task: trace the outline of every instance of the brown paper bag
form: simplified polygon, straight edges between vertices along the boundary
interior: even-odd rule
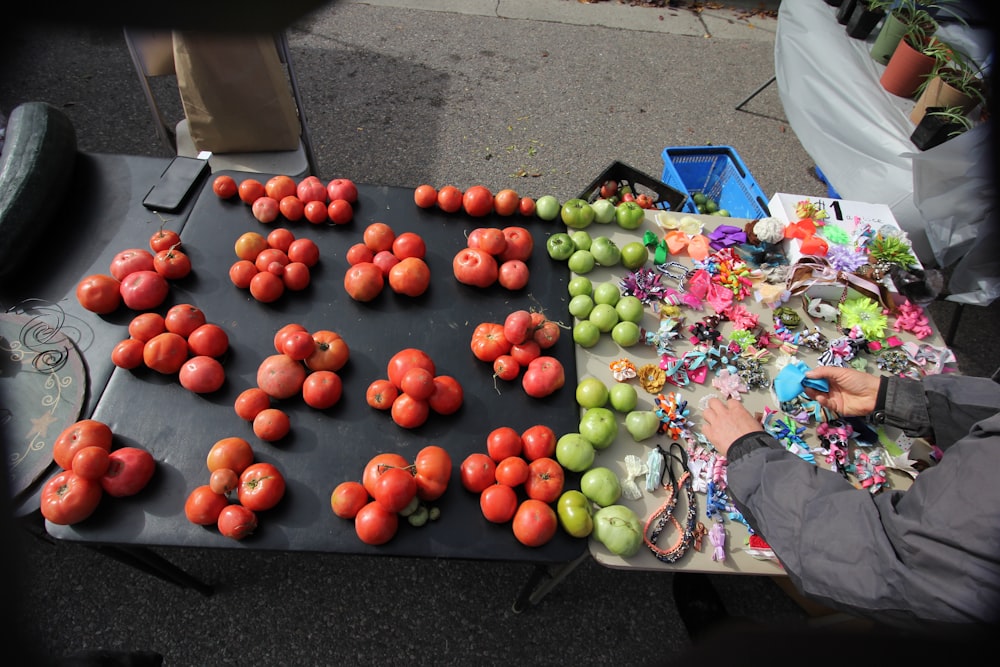
[[[206,34],[174,31],[173,36],[174,59],[179,90],[193,141],[198,149],[219,153],[294,150],[300,145],[300,127],[297,112],[285,69],[279,58],[274,38],[269,35]]]

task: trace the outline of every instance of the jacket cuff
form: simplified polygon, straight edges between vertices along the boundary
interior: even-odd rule
[[[727,462],[733,462],[757,449],[765,448],[780,449],[785,449],[773,436],[764,431],[755,431],[738,437],[730,447],[726,456]]]

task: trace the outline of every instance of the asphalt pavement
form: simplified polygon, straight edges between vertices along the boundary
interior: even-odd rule
[[[763,191],[819,196],[827,192],[785,118],[775,85],[764,88],[739,111],[738,105],[772,77],[776,1],[715,3],[700,10],[569,0],[410,0],[357,2],[344,0],[322,7],[289,26],[289,40],[322,177],[410,187],[423,183],[509,187],[530,196],[574,197],[613,160],[652,175],[662,174],[664,147],[713,144],[734,147]],[[215,588],[211,597],[172,585],[84,547],[46,542],[24,534],[25,566],[12,574],[25,590],[24,607],[15,611],[29,638],[52,657],[85,649],[150,650],[163,654],[167,665],[364,665],[596,665],[669,663],[692,645],[671,598],[671,574],[612,570],[586,560],[534,606],[516,614],[512,603],[534,568],[516,563],[168,549],[156,551]],[[81,151],[167,156],[156,136],[119,28],[32,23],[6,33],[0,92],[0,111],[6,114],[21,101],[44,100],[64,109],[76,126]],[[711,576],[729,612],[769,627],[791,629],[807,625],[807,614],[768,577]],[[1000,364],[994,333],[997,308],[966,307],[954,344],[961,369],[968,374],[991,374]],[[758,646],[732,646],[733,661],[766,659]],[[956,306],[945,302],[930,309],[939,327],[947,329]]]

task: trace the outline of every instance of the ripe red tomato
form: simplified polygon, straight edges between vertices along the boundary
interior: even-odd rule
[[[344,339],[336,332],[329,330],[316,330],[312,335],[315,345],[314,351],[305,360],[306,367],[314,371],[322,370],[331,371],[338,371],[346,365],[350,357],[349,347]]]
[[[279,408],[269,407],[259,412],[254,418],[252,424],[252,429],[257,437],[266,442],[275,442],[285,437],[290,431],[290,418],[288,414]]]
[[[509,226],[502,229],[507,243],[504,251],[497,257],[498,261],[503,262],[511,260],[519,260],[526,262],[530,259],[534,246],[533,236],[525,227]]]
[[[283,475],[274,465],[269,463],[260,462],[252,464],[244,470],[240,477],[240,483],[238,489],[238,497],[241,504],[254,512],[264,511],[273,507],[279,502],[285,493],[286,483]]]
[[[494,256],[498,255],[506,249],[506,242],[502,229],[494,227],[480,227],[473,230],[469,235],[467,239],[467,247],[474,248],[478,248]]]
[[[71,467],[71,470],[78,475],[87,479],[98,480],[107,470],[110,463],[110,452],[105,448],[98,446],[88,446],[79,450],[74,454]]]
[[[483,490],[480,495],[480,505],[482,514],[488,521],[499,524],[506,523],[512,520],[518,508],[518,499],[516,491],[512,487],[501,484],[492,484]]]
[[[141,270],[130,273],[121,281],[120,286],[121,297],[126,306],[133,310],[142,311],[155,309],[163,303],[169,293],[169,284],[165,278],[154,270]]]
[[[42,517],[55,524],[68,526],[77,523],[89,517],[96,509],[103,495],[101,486],[97,481],[83,477],[70,470],[64,470],[50,479],[43,487],[40,500]]]
[[[386,470],[392,468],[408,468],[410,464],[408,460],[400,454],[395,452],[385,452],[374,455],[366,464],[362,476],[362,484],[367,493],[371,495],[374,488],[374,484],[378,477]]]
[[[186,518],[192,523],[199,525],[217,525],[220,514],[229,504],[229,500],[226,495],[215,493],[208,484],[197,487],[190,492],[185,502],[184,510]]]
[[[511,259],[501,263],[498,269],[498,275],[497,282],[506,289],[511,290],[520,290],[527,286],[530,275],[529,269],[523,261],[516,259]]]
[[[168,280],[178,280],[183,278],[190,274],[192,269],[191,259],[187,254],[176,248],[170,248],[158,252],[154,258],[154,270]]]
[[[158,313],[152,312],[140,313],[131,319],[128,327],[128,331],[131,338],[144,342],[156,335],[165,331],[166,327],[165,318]]]
[[[532,361],[541,355],[541,349],[537,342],[533,340],[528,340],[522,343],[511,347],[511,355],[517,362],[520,366],[525,367]]]
[[[271,407],[271,399],[268,394],[258,387],[253,387],[247,389],[240,393],[234,403],[234,410],[239,417],[247,421],[252,421],[257,414],[264,409]]]
[[[53,444],[53,459],[57,465],[66,470],[71,469],[74,456],[80,450],[86,447],[97,446],[110,451],[113,439],[112,429],[106,424],[100,421],[92,419],[82,419],[66,427],[56,438]]]
[[[453,258],[453,274],[460,283],[483,288],[487,287],[495,283],[498,277],[498,264],[493,256],[480,248],[462,248]]]
[[[363,262],[371,262],[374,258],[374,252],[362,241],[351,246],[345,254],[345,258],[351,266]]]
[[[117,367],[129,370],[140,367],[143,363],[143,352],[144,342],[134,338],[129,338],[123,340],[116,344],[112,351],[111,356],[112,363]]]
[[[414,201],[417,206],[421,208],[432,208],[437,202],[438,193],[434,186],[427,184],[423,184],[414,189]]]
[[[278,201],[287,196],[292,196],[296,194],[297,190],[297,185],[293,179],[286,175],[276,175],[265,181],[265,191],[266,195]]]
[[[366,391],[366,401],[368,405],[376,409],[383,410],[389,410],[392,404],[399,395],[399,390],[393,383],[386,379],[377,379],[372,381]]]
[[[193,355],[216,357],[222,356],[229,348],[229,336],[221,326],[211,323],[205,323],[198,327],[188,335],[187,340],[190,351]]]
[[[373,500],[360,509],[357,513],[354,520],[356,534],[363,543],[371,545],[379,545],[384,544],[391,540],[398,530],[399,517],[398,513],[387,510],[380,504]]]
[[[276,248],[269,247],[263,250],[259,253],[254,261],[258,271],[267,271],[273,262],[277,262],[283,266],[288,264],[291,261],[286,252]]]
[[[267,234],[266,239],[269,248],[277,249],[287,254],[288,249],[295,238],[294,233],[289,229],[282,227],[277,227]]]
[[[417,485],[417,494],[420,499],[426,501],[434,501],[445,493],[450,480],[452,471],[452,461],[450,456],[444,448],[436,445],[428,445],[419,451],[414,460],[414,475]]]
[[[487,452],[494,461],[498,463],[506,458],[520,456],[522,449],[522,443],[520,435],[516,430],[508,426],[501,426],[492,430],[487,437]]]
[[[271,303],[278,300],[284,293],[285,289],[284,283],[281,277],[268,270],[258,271],[258,272],[252,276],[249,286],[249,290],[252,296],[258,301],[262,303]]]
[[[562,387],[565,383],[565,376],[564,369],[560,361],[554,357],[542,355],[530,362],[522,377],[522,386],[526,394],[535,398],[541,398],[549,395]]]
[[[252,204],[251,211],[255,219],[264,224],[269,224],[275,221],[279,214],[279,201],[267,195],[255,199]]]
[[[164,326],[167,331],[174,333],[186,338],[197,328],[206,323],[207,318],[203,310],[192,304],[184,303],[172,306],[167,312],[163,319]]]
[[[399,426],[408,429],[417,428],[426,422],[430,413],[429,401],[425,400],[419,400],[405,393],[401,392],[390,408],[391,419]]]
[[[283,353],[283,343],[285,336],[293,332],[304,332],[308,330],[305,327],[299,323],[292,322],[284,325],[277,330],[273,339],[273,343],[275,351],[280,354]]]
[[[266,196],[266,190],[264,184],[258,180],[253,178],[246,178],[239,182],[237,193],[241,201],[246,204],[251,205],[260,197]]]
[[[428,400],[431,410],[440,415],[449,415],[458,411],[463,404],[464,396],[464,391],[458,380],[451,376],[443,375],[437,375],[434,379],[434,391]]]
[[[426,244],[423,238],[414,232],[403,232],[396,237],[392,245],[391,250],[394,255],[401,260],[411,257],[424,259],[426,255]]]
[[[311,282],[311,271],[303,262],[291,262],[284,267],[284,273],[282,278],[286,288],[292,291],[300,291],[305,289]]]
[[[518,211],[520,201],[520,197],[516,191],[512,189],[506,188],[497,192],[494,196],[493,208],[496,213],[502,216],[509,216]]]
[[[358,190],[356,185],[351,179],[341,178],[332,179],[327,185],[327,193],[328,197],[331,201],[339,199],[344,200],[352,204],[356,202],[358,198]]]
[[[249,260],[238,260],[232,264],[229,270],[229,276],[233,284],[240,289],[248,289],[251,283],[252,279],[258,272],[253,262]]]
[[[487,215],[493,211],[493,207],[494,201],[493,194],[489,189],[482,185],[473,185],[466,190],[463,194],[462,203],[463,208],[468,215],[475,217],[482,217]]]
[[[464,488],[473,493],[480,493],[489,486],[495,485],[495,478],[496,462],[488,455],[481,452],[474,452],[464,459],[460,467],[460,478]]]
[[[558,523],[556,512],[551,506],[539,500],[529,498],[520,504],[512,521],[513,532],[518,541],[529,547],[540,547],[550,541],[555,534]]]
[[[525,459],[519,456],[510,456],[498,462],[495,472],[496,480],[498,484],[505,485],[513,488],[524,484],[529,475],[529,464]]]
[[[225,380],[225,371],[221,363],[212,356],[196,355],[186,360],[179,370],[179,381],[182,387],[195,393],[202,394],[214,392],[221,388]]]
[[[417,484],[413,474],[408,469],[400,468],[387,468],[373,483],[372,498],[387,510],[393,512],[399,512],[406,508],[416,495],[417,491]]]
[[[122,447],[110,452],[108,469],[99,480],[101,486],[105,493],[113,497],[125,497],[135,495],[147,486],[156,469],[156,461],[148,451],[137,447]]]
[[[228,494],[238,486],[239,481],[239,477],[235,471],[226,468],[222,468],[211,472],[209,479],[209,486],[215,493],[224,494]]]
[[[136,271],[145,270],[151,271],[154,270],[154,256],[150,251],[140,248],[133,248],[119,251],[113,258],[110,264],[110,273],[116,280],[120,281],[128,275]]]
[[[426,369],[433,375],[436,371],[435,364],[429,355],[423,350],[411,347],[400,350],[391,357],[387,364],[387,377],[397,388],[402,388],[402,379],[406,372],[412,368],[417,367]]]
[[[247,440],[237,436],[229,436],[215,442],[210,449],[206,461],[207,468],[211,472],[220,469],[231,469],[239,475],[254,462],[254,453],[250,444]]]
[[[390,251],[396,236],[394,230],[386,223],[377,221],[368,225],[363,232],[363,242],[373,253],[377,253],[381,251]]]
[[[280,352],[298,361],[304,360],[312,354],[316,349],[316,342],[310,332],[304,330],[300,331],[291,331],[282,337],[281,342],[281,348]]]
[[[382,269],[373,262],[362,262],[350,266],[345,274],[344,283],[345,292],[353,299],[360,302],[367,302],[371,301],[380,294],[385,284],[385,279]]]
[[[527,217],[531,217],[535,215],[536,208],[534,199],[530,197],[522,197],[519,203],[518,211],[520,215]]]
[[[102,274],[92,274],[81,279],[75,290],[77,300],[84,309],[99,314],[108,314],[115,311],[122,304],[122,296],[120,290],[120,282],[111,276]]]
[[[479,324],[473,332],[470,345],[473,355],[481,361],[492,363],[499,357],[510,352],[511,344],[504,334],[504,325],[491,322],[484,322]]]
[[[525,491],[529,497],[545,503],[554,503],[562,493],[565,481],[565,472],[561,465],[554,458],[542,457],[529,462],[529,475],[524,484]]]
[[[503,335],[511,344],[516,345],[522,343],[530,338],[532,331],[532,320],[531,313],[523,309],[510,312],[506,317],[503,324]]]
[[[382,272],[384,278],[388,278],[390,271],[400,260],[389,250],[383,250],[375,253],[372,262],[379,267]]]
[[[250,535],[255,531],[258,525],[258,519],[253,511],[239,504],[230,504],[223,508],[218,518],[217,525],[221,535],[237,540],[241,540]]]
[[[189,357],[189,350],[187,342],[181,335],[167,331],[156,336],[144,343],[143,354],[143,359],[146,366],[160,373],[167,374],[177,373]]]
[[[300,220],[304,217],[304,212],[305,204],[298,196],[290,195],[282,198],[279,202],[279,212],[285,219],[291,222],[296,222]]]
[[[520,373],[521,367],[519,363],[515,360],[513,356],[507,354],[497,357],[493,363],[494,375],[501,380],[509,381],[517,378]]]
[[[438,190],[437,201],[438,207],[443,211],[449,213],[454,213],[458,211],[462,208],[463,200],[463,194],[461,190],[455,186],[451,185],[446,185]]]
[[[320,254],[318,245],[312,239],[306,238],[299,238],[291,243],[286,254],[290,262],[300,262],[311,268],[318,263]]]
[[[334,514],[340,518],[349,519],[354,519],[359,511],[370,501],[370,497],[360,482],[350,480],[339,483],[331,494],[331,507]]]
[[[546,425],[539,424],[529,427],[521,433],[522,445],[522,455],[530,462],[540,458],[553,458],[555,453],[557,437],[553,429]]]
[[[327,215],[333,224],[341,225],[349,223],[353,218],[353,207],[349,201],[342,199],[333,199],[328,205]]]
[[[275,354],[267,357],[259,364],[257,374],[257,385],[270,396],[277,399],[287,399],[300,393],[307,373],[303,364],[284,354]]]
[[[327,204],[322,201],[317,200],[307,202],[304,207],[304,216],[309,223],[320,224],[328,221],[329,217]]]
[[[255,261],[258,254],[269,246],[265,236],[256,232],[246,232],[238,237],[234,245],[234,251],[237,257],[244,260]]]
[[[325,370],[317,370],[309,373],[304,382],[302,391],[304,402],[314,409],[327,409],[337,404],[342,397],[342,381],[339,375],[333,371]]]
[[[416,257],[405,257],[391,268],[388,275],[388,282],[392,290],[397,293],[412,297],[418,296],[426,292],[430,284],[430,269],[423,259]]]
[[[297,196],[304,204],[313,201],[319,201],[325,205],[327,201],[327,189],[325,184],[316,176],[307,176],[297,185],[296,192]]]
[[[532,336],[542,349],[549,349],[559,340],[561,333],[559,324],[553,321],[548,319],[543,315],[539,313],[533,313],[534,323]]]
[[[213,191],[220,199],[229,199],[237,195],[238,190],[238,186],[234,178],[231,176],[223,174],[216,177],[213,182]]]
[[[428,400],[434,391],[434,374],[425,368],[419,367],[413,367],[406,371],[403,375],[400,382],[400,387],[401,391],[418,400]]]

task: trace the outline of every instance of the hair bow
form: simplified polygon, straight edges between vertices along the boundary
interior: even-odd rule
[[[704,261],[710,253],[710,246],[708,237],[702,234],[689,235],[681,230],[673,230],[666,233],[665,237],[665,241],[670,253],[676,255],[686,248],[689,256],[693,259],[699,261]]]
[[[745,231],[741,228],[730,225],[719,225],[707,235],[712,249],[718,250],[747,242],[747,236]]]

